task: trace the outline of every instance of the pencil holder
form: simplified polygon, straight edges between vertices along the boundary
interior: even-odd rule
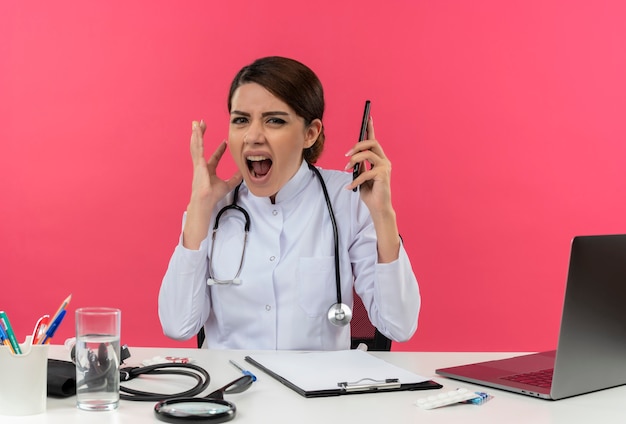
[[[49,345],[31,345],[31,336],[27,336],[25,342],[19,345],[23,354],[13,354],[10,348],[4,345],[0,345],[0,374],[2,381],[0,385],[0,415],[18,416],[39,414],[45,412],[46,408],[47,382],[47,362]]]

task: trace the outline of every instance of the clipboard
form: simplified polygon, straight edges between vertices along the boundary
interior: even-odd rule
[[[417,390],[438,389],[444,387],[440,384],[401,368],[361,350],[352,350],[313,352],[287,352],[271,351],[253,354],[245,357],[245,360],[304,397],[311,398],[363,393]]]

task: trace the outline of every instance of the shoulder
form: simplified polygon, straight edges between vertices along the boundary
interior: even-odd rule
[[[316,167],[319,171],[327,191],[332,204],[335,211],[349,211],[357,207],[360,202],[360,197],[358,193],[351,190],[346,189],[352,179],[352,174],[344,171],[324,169]]]
[[[361,199],[359,191],[350,190],[346,188],[352,180],[352,174],[344,171],[322,169],[317,167],[327,189],[329,198],[335,217],[342,228],[351,228],[350,232],[344,234],[356,234],[364,227],[371,223],[371,219],[369,211]]]
[[[346,192],[345,187],[351,182],[352,174],[344,171],[325,169],[318,167],[316,167],[319,171],[322,177],[330,192],[331,186],[334,191],[341,190],[345,190]]]

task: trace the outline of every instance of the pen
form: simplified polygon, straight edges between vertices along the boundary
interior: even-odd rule
[[[71,302],[72,294],[69,294],[64,300],[52,317],[45,315],[43,320],[39,320],[43,322],[36,324],[40,327],[36,331],[38,332],[37,339],[33,341],[36,344],[45,344],[49,338],[53,335],[57,328],[55,327],[50,336],[47,335],[53,324],[57,322],[56,326],[60,325],[60,321],[59,319],[61,315],[66,309],[67,305]]]
[[[39,344],[41,340],[45,335],[49,321],[50,316],[46,314],[39,318],[37,322],[33,331],[32,338],[32,344]]]
[[[65,316],[67,311],[64,308],[59,314],[56,319],[52,322],[46,332],[46,334],[44,338],[41,343],[41,344],[45,344],[49,343],[49,339],[53,337],[59,325],[62,321]]]
[[[0,341],[10,349],[12,353],[15,353],[12,346],[4,329],[4,326],[0,324]]]
[[[245,375],[247,375],[251,377],[253,381],[256,381],[256,377],[254,374],[247,370],[242,367],[238,364],[232,360],[229,360],[229,362],[237,368]]]
[[[6,333],[13,350],[17,354],[22,354],[21,349],[16,339],[11,325],[7,315],[4,311],[0,311],[0,319],[4,324],[6,329]]]

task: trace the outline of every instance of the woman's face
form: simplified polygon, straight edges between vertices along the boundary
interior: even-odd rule
[[[304,149],[314,144],[323,124],[317,118],[310,126],[305,126],[304,119],[296,114],[293,109],[262,86],[255,83],[246,83],[237,88],[232,96],[229,131],[229,149],[250,191],[258,197],[274,197],[279,190],[293,177],[301,165]]]

